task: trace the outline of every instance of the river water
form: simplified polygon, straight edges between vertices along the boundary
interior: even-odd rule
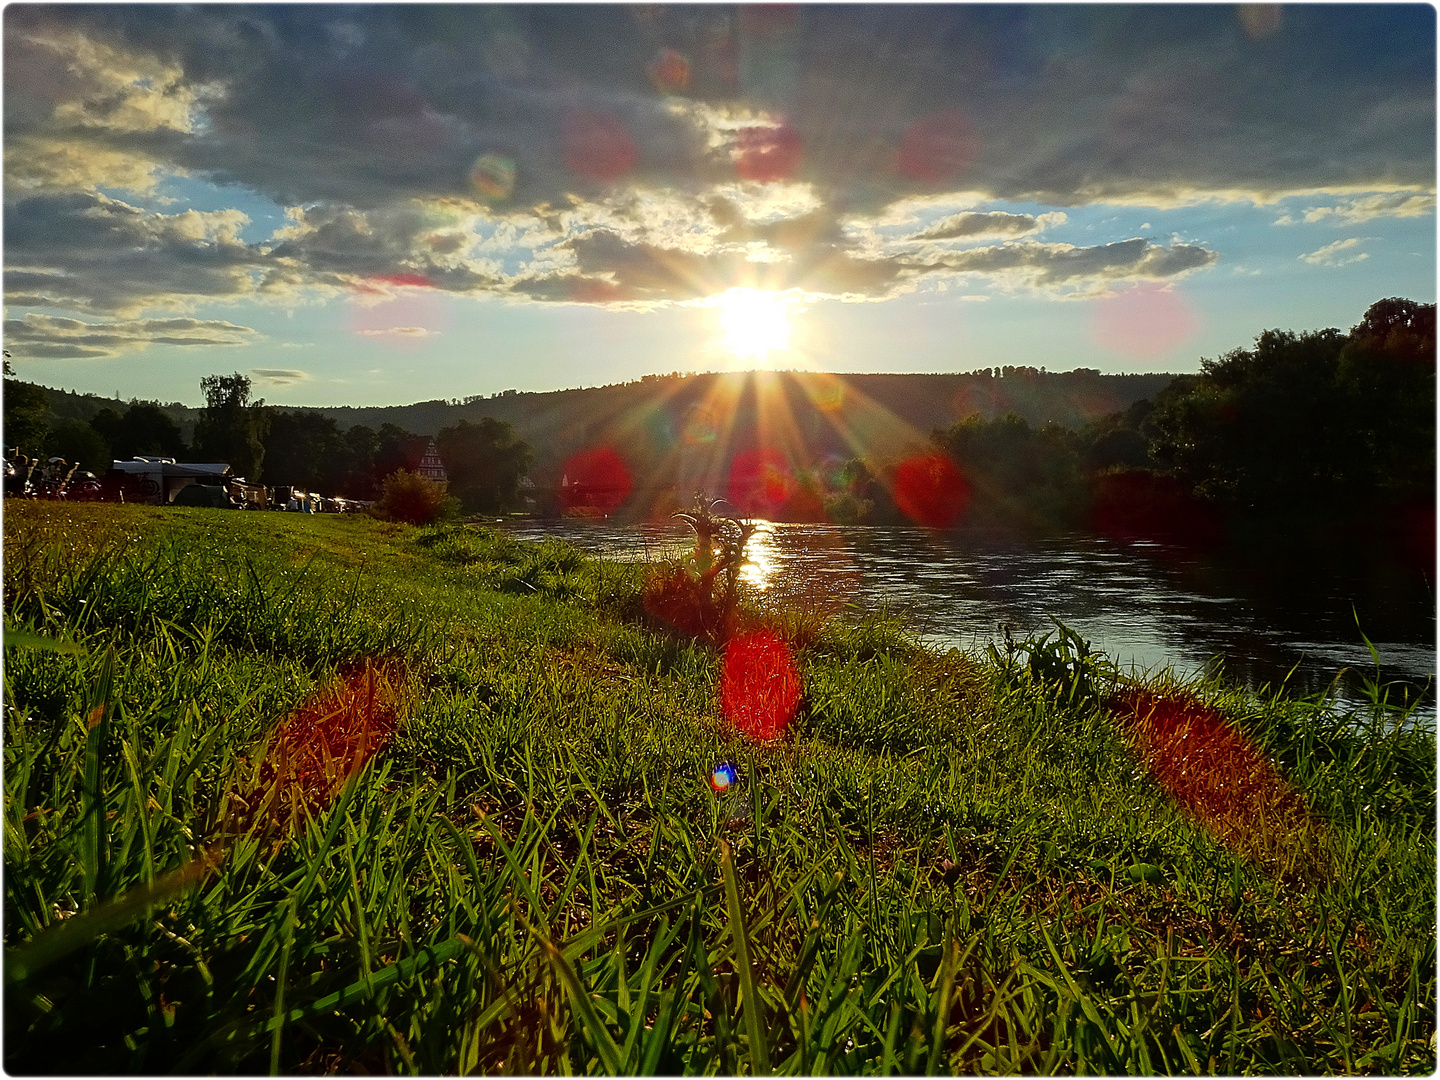
[[[1380,677],[1426,699],[1416,716],[1433,722],[1436,661],[1434,580],[1422,573],[1406,572],[1377,556],[1318,546],[1205,553],[1160,543],[1123,543],[1083,533],[1028,540],[977,530],[945,532],[903,527],[762,523],[751,543],[744,578],[757,588],[782,594],[787,602],[824,611],[888,609],[903,614],[908,627],[929,645],[968,651],[1002,640],[1005,625],[1017,639],[1054,629],[1053,614],[1126,669],[1152,672],[1167,668],[1182,676],[1219,667],[1230,681],[1252,686],[1287,684],[1294,693],[1311,693],[1332,685],[1341,702],[1359,702],[1362,679],[1377,672],[1361,630],[1380,654]],[[619,560],[666,559],[688,551],[690,534],[684,523],[638,524],[565,520],[514,526],[513,533],[532,540],[554,535],[590,552]]]

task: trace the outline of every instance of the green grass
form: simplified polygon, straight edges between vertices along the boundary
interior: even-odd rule
[[[808,631],[797,654],[805,696],[787,737],[771,747],[746,744],[719,715],[718,651],[658,633],[644,621],[637,570],[482,530],[401,528],[361,518],[7,503],[5,510],[5,1062],[10,1072],[871,1072],[1408,1073],[1435,1069],[1435,740],[1383,706],[1339,717],[1315,701],[1259,698],[1215,684],[1190,687],[1239,725],[1301,792],[1324,827],[1328,873],[1276,876],[1240,860],[1188,820],[1146,776],[1108,715],[1059,681],[984,657],[926,653],[887,620]],[[221,801],[250,775],[281,720],[350,663],[383,656],[409,665],[416,702],[394,741],[324,811],[287,835],[227,834]],[[705,780],[720,757],[733,758],[746,782],[731,804],[712,795]]]

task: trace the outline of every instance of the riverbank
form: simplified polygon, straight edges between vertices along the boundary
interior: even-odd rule
[[[1247,537],[1246,543],[1211,552],[1180,544],[1128,543],[1100,534],[1078,532],[1033,536],[991,530],[761,523],[751,541],[745,578],[758,589],[800,607],[850,608],[850,615],[885,610],[904,614],[907,626],[934,648],[980,651],[1003,640],[1002,625],[1021,637],[1054,629],[1049,616],[1058,615],[1125,669],[1193,678],[1218,667],[1231,683],[1252,688],[1284,685],[1291,695],[1331,693],[1342,710],[1364,704],[1367,679],[1390,683],[1392,698],[1416,701],[1416,722],[1434,725],[1435,611],[1432,583],[1375,549],[1323,532]],[[692,542],[682,522],[516,522],[505,530],[523,539],[558,538],[605,559],[651,561],[685,550]],[[1366,639],[1379,653],[1378,670]]]
[[[799,706],[782,739],[757,745],[737,734],[722,710],[721,653],[649,622],[637,570],[482,530],[415,530],[354,518],[12,503],[6,507],[6,1067],[13,1072],[228,1071],[859,1071],[1400,1072],[1432,1070],[1435,992],[1434,740],[1384,714],[1337,718],[1311,702],[1256,698],[1213,685],[1148,688],[1185,705],[1186,731],[1222,723],[1228,760],[1273,765],[1273,820],[1225,819],[1163,754],[1174,733],[1104,682],[1104,669],[1045,643],[1007,658],[928,653],[880,619],[857,625],[753,608],[789,642],[800,684]],[[717,797],[707,779],[728,759],[741,782]]]

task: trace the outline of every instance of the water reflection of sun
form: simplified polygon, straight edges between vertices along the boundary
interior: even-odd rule
[[[746,549],[746,560],[739,575],[739,580],[760,591],[768,590],[777,568],[779,556],[774,525],[768,521],[756,522],[756,529]]]

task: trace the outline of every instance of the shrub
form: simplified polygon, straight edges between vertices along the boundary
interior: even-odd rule
[[[448,495],[446,482],[431,480],[418,474],[401,469],[387,476],[382,483],[382,493],[372,509],[373,514],[383,520],[397,521],[417,525],[430,525],[455,515],[458,511],[458,501]]]

